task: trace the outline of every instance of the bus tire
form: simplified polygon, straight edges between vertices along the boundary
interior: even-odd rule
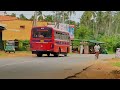
[[[69,53],[69,49],[67,47],[67,53]]]
[[[66,53],[64,53],[64,56],[68,56],[67,55],[69,51],[68,50],[68,47]]]
[[[48,58],[50,55],[50,53],[47,53]]]
[[[42,57],[42,54],[37,54],[37,57]]]
[[[60,54],[56,53],[55,52],[54,57],[58,57],[59,55]]]
[[[59,48],[59,54],[61,54],[61,48]]]
[[[64,56],[67,56],[67,53],[65,53]]]

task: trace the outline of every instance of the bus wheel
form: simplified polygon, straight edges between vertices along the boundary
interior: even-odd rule
[[[50,55],[50,53],[47,53],[48,58]]]
[[[65,53],[64,56],[67,56],[67,53]]]
[[[42,54],[37,54],[37,57],[42,57]]]
[[[55,52],[54,57],[58,57],[59,55],[60,54],[56,53]]]

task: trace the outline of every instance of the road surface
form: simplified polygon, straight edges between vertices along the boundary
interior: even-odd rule
[[[63,79],[69,76],[74,75],[74,74],[79,72],[88,66],[93,64],[95,60],[95,59],[94,55],[90,55],[88,54],[84,55],[76,54],[70,54],[66,57],[63,57],[61,54],[61,57],[46,57],[48,56],[40,57],[33,56],[27,57],[22,57],[4,58],[0,58],[0,79]],[[115,56],[112,54],[110,55],[100,55],[100,59],[103,59],[112,58]]]

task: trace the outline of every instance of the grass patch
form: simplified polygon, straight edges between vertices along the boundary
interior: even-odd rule
[[[113,63],[113,66],[117,66],[120,67],[120,62],[117,62]]]
[[[4,54],[0,54],[0,56],[7,56]]]
[[[31,53],[31,51],[16,51],[16,53]]]
[[[112,51],[108,51],[108,54],[114,54],[116,53]]]
[[[67,54],[74,54],[71,52],[69,53]]]

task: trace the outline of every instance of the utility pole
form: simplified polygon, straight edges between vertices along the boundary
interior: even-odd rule
[[[33,25],[33,27],[37,26],[37,11],[35,11],[34,14]]]
[[[58,18],[59,14],[58,16],[59,12],[57,10],[55,13],[56,18],[54,19],[56,19],[55,22],[55,28],[59,28],[59,19]]]
[[[6,10],[5,12],[4,10],[4,17],[7,13]]]
[[[63,12],[63,24],[64,22],[64,10]]]

